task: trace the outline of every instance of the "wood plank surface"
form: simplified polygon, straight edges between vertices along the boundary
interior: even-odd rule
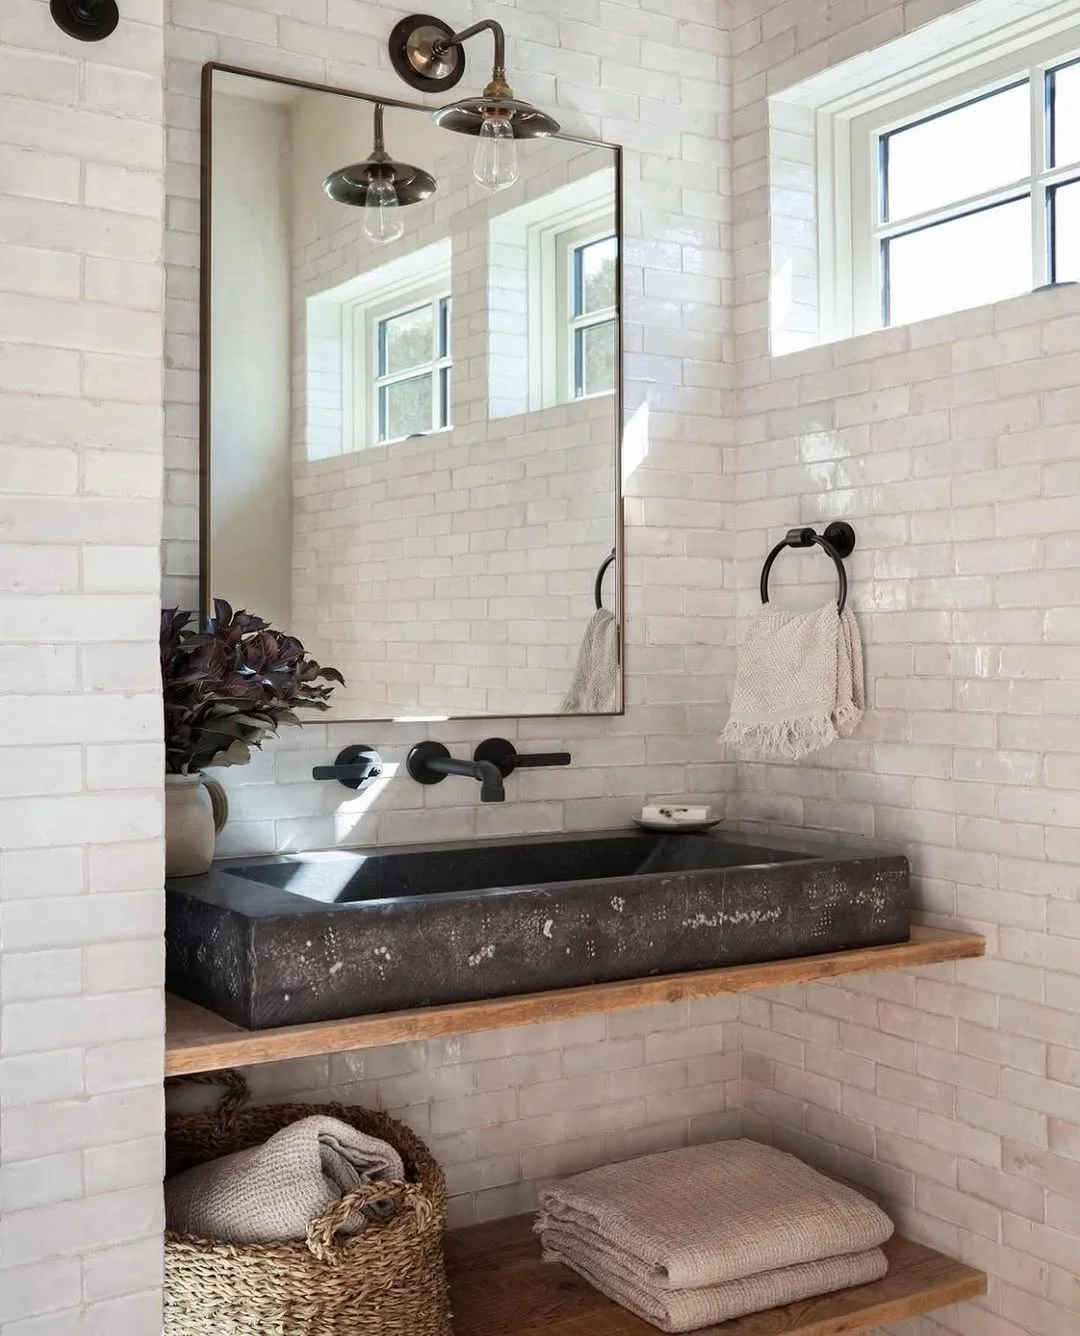
[[[541,1263],[538,1242],[531,1233],[532,1217],[519,1217],[453,1231],[446,1239],[453,1297],[454,1336],[656,1336],[657,1329],[608,1300],[564,1266]],[[896,1238],[884,1247],[890,1262],[889,1274],[882,1281],[741,1318],[701,1332],[699,1336],[853,1336],[986,1293],[986,1275],[908,1239]]]
[[[893,946],[865,948],[806,957],[388,1013],[259,1031],[247,1031],[193,1004],[171,996],[167,997],[166,1074],[179,1075],[380,1046],[449,1035],[478,1032],[699,998],[778,988],[798,983],[830,981],[849,975],[912,968],[985,955],[985,939],[978,935],[915,926],[909,942]]]

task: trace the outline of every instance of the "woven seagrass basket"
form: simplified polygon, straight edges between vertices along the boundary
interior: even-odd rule
[[[290,1104],[246,1108],[247,1086],[235,1071],[194,1080],[226,1086],[226,1093],[215,1113],[169,1115],[166,1121],[167,1173],[257,1145],[292,1122],[316,1114],[334,1117],[394,1145],[404,1160],[408,1181],[372,1184],[342,1198],[333,1208],[310,1222],[306,1242],[239,1245],[166,1233],[164,1336],[451,1336],[450,1315],[442,1246],[448,1199],[443,1173],[423,1142],[408,1128],[384,1114],[349,1106]],[[367,1223],[361,1232],[342,1236],[341,1227],[359,1223],[365,1204],[380,1203],[374,1220],[381,1221],[390,1201],[397,1209],[385,1223]]]

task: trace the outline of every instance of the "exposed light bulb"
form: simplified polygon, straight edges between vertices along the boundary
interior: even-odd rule
[[[397,193],[391,181],[384,179],[376,179],[369,182],[365,196],[363,230],[368,239],[377,244],[385,244],[401,238],[404,231],[404,222],[400,211]]]
[[[513,185],[519,177],[520,171],[517,147],[509,119],[504,115],[486,114],[481,125],[473,165],[474,177],[480,185],[491,191],[498,191]]]

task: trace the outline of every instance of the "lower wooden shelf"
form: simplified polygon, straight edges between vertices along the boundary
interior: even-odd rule
[[[714,996],[785,987],[797,983],[834,980],[849,975],[914,968],[984,955],[985,939],[976,934],[914,926],[909,941],[898,945],[855,949],[819,955],[588,986],[250,1032],[182,999],[167,996],[166,1043],[166,1075],[179,1075],[375,1047],[423,1039],[569,1019],[578,1016]]]
[[[456,1230],[447,1237],[447,1253],[452,1287],[455,1336],[637,1336],[656,1336],[656,1329],[608,1300],[565,1267],[542,1263],[530,1216]],[[885,1248],[890,1264],[889,1274],[879,1282],[738,1319],[704,1331],[699,1336],[853,1336],[986,1293],[987,1275],[914,1242],[896,1237]]]

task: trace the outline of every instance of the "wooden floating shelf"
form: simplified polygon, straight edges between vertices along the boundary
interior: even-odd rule
[[[454,1230],[446,1240],[452,1292],[455,1336],[632,1336],[656,1336],[657,1329],[608,1300],[564,1266],[542,1263],[530,1216]],[[919,1244],[896,1237],[884,1246],[891,1269],[882,1281],[741,1318],[704,1330],[698,1336],[854,1336],[987,1293],[987,1275]]]
[[[985,955],[985,939],[978,935],[915,926],[910,941],[899,945],[857,949],[813,956],[411,1010],[258,1031],[248,1031],[182,999],[167,996],[166,1075],[178,1075],[370,1048],[450,1035],[485,1031],[686,1000],[779,988],[799,983],[828,981],[851,975],[912,968]]]

